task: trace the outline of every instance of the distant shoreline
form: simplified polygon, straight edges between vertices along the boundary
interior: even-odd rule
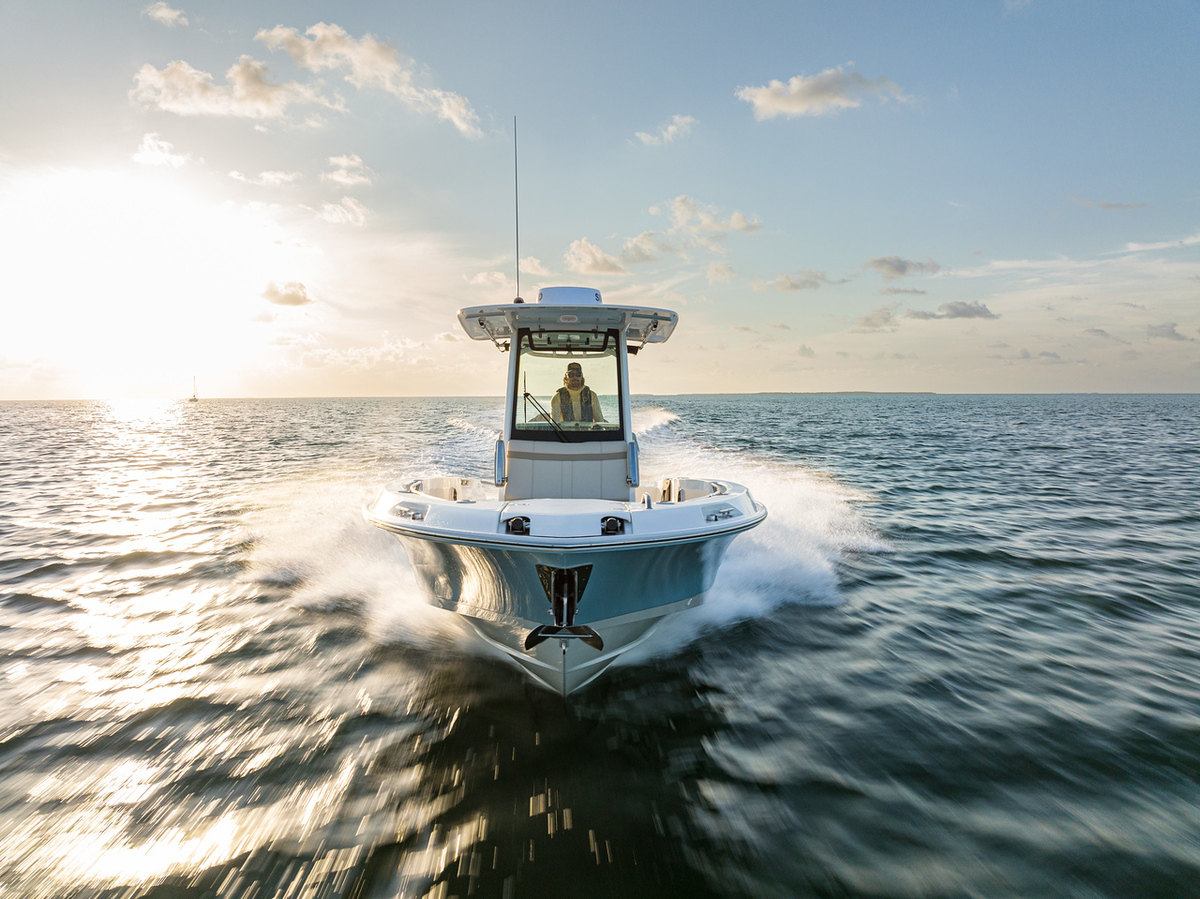
[[[658,394],[654,393],[633,393],[632,398],[771,396],[895,396],[989,397],[1016,396],[1038,397],[1099,396],[1164,396],[1193,397],[1200,396],[1200,392],[1192,391],[1158,392],[1104,392],[1100,391],[1055,393],[1049,392],[1003,393],[942,393],[934,391],[881,391],[860,390],[856,391],[774,391]],[[474,394],[470,395],[397,395],[375,396],[282,396],[200,397],[197,402],[259,401],[400,400],[505,399],[503,394]],[[172,397],[54,398],[0,399],[1,403],[157,402],[163,403],[190,402],[190,397]]]

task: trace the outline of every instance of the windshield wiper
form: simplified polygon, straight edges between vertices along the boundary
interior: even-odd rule
[[[551,425],[559,441],[564,443],[569,442],[565,432],[558,423],[555,422],[552,417],[532,394],[524,390],[523,397],[524,399],[532,402],[545,421]]]

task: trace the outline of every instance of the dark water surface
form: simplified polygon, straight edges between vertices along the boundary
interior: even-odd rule
[[[766,524],[735,542],[706,605],[674,620],[648,651],[565,704],[482,647],[455,617],[424,605],[399,544],[361,521],[359,506],[395,475],[488,474],[501,403],[493,399],[0,404],[0,895],[16,897],[702,897],[1200,896],[1200,398],[1193,396],[728,396],[641,398],[643,476],[721,477],[744,483],[771,509]]]

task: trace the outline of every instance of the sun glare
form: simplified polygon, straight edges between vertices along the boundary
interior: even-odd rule
[[[0,274],[0,291],[11,300],[5,313],[11,324],[0,337],[0,352],[11,370],[18,362],[71,389],[77,396],[178,396],[190,391],[193,373],[219,373],[252,360],[264,343],[260,326],[250,320],[263,311],[262,291],[270,283],[303,279],[304,252],[265,207],[215,202],[157,172],[135,173],[71,170],[22,179],[0,193],[0,241],[5,258]]]

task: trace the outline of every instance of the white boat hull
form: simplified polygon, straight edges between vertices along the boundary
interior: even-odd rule
[[[702,603],[733,537],[763,521],[767,512],[741,487],[723,482],[684,481],[698,494],[690,500],[677,488],[675,501],[659,503],[548,499],[508,502],[487,498],[479,482],[446,478],[390,486],[365,513],[368,521],[396,535],[431,603],[465,617],[485,641],[500,650],[538,683],[566,695],[592,681],[628,650],[644,642],[663,618]],[[550,595],[552,579],[565,573],[578,585],[569,617],[556,620]],[[535,628],[569,624],[600,638],[602,648],[582,637],[529,639]],[[508,526],[513,516],[521,516],[531,530],[514,535]],[[621,533],[601,533],[602,521],[620,518]],[[669,488],[652,488],[659,497]]]
[[[703,593],[687,600],[593,622],[591,626],[604,642],[604,649],[599,651],[579,640],[563,640],[551,638],[529,650],[524,649],[523,639],[538,622],[514,622],[507,624],[468,616],[468,620],[484,641],[500,651],[534,680],[546,687],[565,696],[591,683],[628,651],[645,642],[664,619],[686,609],[703,604]]]
[[[702,603],[733,534],[724,534],[663,545],[561,550],[502,548],[465,545],[397,535],[433,604],[466,617],[485,641],[499,649],[537,681],[565,695],[590,682],[628,650],[644,641],[662,618]],[[527,650],[524,641],[536,627],[554,622],[550,600],[538,573],[538,566],[553,569],[589,568],[586,586],[579,596],[574,624],[590,627],[604,642],[600,651],[578,639],[551,638]]]

